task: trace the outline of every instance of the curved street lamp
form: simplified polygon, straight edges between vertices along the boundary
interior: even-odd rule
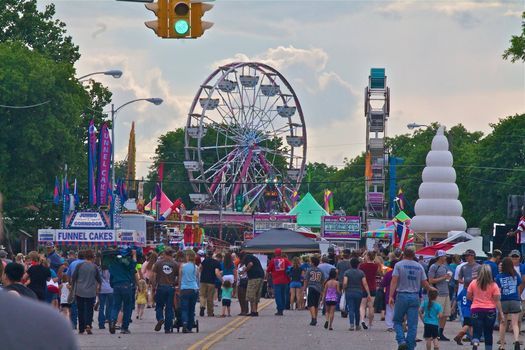
[[[413,123],[409,123],[411,124],[407,124],[407,128],[411,130],[416,129],[414,128],[427,127],[430,125],[423,124]]]
[[[110,70],[106,71],[94,72],[77,78],[77,80],[81,81],[86,78],[90,76],[97,75],[107,75],[112,76],[112,77],[117,79],[121,77],[123,73],[121,70]]]
[[[158,106],[163,103],[163,99],[159,98],[142,98],[138,99],[135,99],[127,102],[115,109],[114,104],[111,105],[112,134],[111,138],[112,142],[112,177],[111,190],[113,194],[115,184],[115,132],[114,134],[115,126],[115,119],[116,113],[124,107],[135,102],[146,101],[153,104]]]

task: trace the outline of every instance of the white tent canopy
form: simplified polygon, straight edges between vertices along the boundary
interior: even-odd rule
[[[487,256],[483,250],[483,237],[473,237],[471,240],[464,242],[456,244],[452,249],[447,250],[447,254],[452,255],[461,255],[468,249],[472,249],[476,253],[476,257],[481,258],[487,258]]]
[[[448,243],[455,244],[461,242],[467,241],[473,239],[473,236],[469,234],[464,231],[452,231],[448,232],[448,237],[444,240],[443,240],[438,243]]]

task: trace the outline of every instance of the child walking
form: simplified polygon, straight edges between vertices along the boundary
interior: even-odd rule
[[[461,311],[461,316],[462,314],[463,320],[462,327],[458,334],[454,337],[454,341],[459,345],[463,345],[462,341],[463,337],[467,334],[472,335],[471,311],[471,307],[472,301],[467,298],[467,291],[465,287],[457,296],[457,304]]]
[[[60,288],[60,307],[61,313],[69,319],[70,317],[70,310],[71,306],[68,301],[71,287],[69,283],[68,276],[65,272],[62,276],[62,282]]]
[[[223,283],[221,290],[222,290],[222,313],[221,317],[226,317],[226,311],[228,317],[231,317],[231,310],[230,312],[231,301],[233,290],[231,281],[227,280],[226,279]]]
[[[419,311],[420,317],[424,324],[424,337],[426,341],[426,349],[431,350],[433,342],[433,349],[439,349],[438,336],[439,338],[439,319],[442,315],[442,309],[441,305],[436,302],[438,294],[437,290],[432,290],[428,292],[428,300],[424,300]]]
[[[340,292],[339,283],[335,276],[337,276],[336,269],[331,269],[329,273],[329,277],[324,286],[323,293],[323,298],[325,305],[325,310],[326,320],[324,326],[325,329],[333,330],[332,326],[334,318],[336,305],[337,305],[338,296]]]
[[[147,284],[145,280],[141,279],[138,283],[138,287],[136,293],[137,314],[136,318],[138,319],[142,319],[147,302],[148,293],[147,292]]]

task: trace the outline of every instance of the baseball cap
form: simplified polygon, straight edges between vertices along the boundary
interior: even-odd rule
[[[464,254],[464,255],[469,256],[467,255],[475,256],[476,256],[476,255],[475,251],[471,249],[467,249]]]
[[[275,249],[275,255],[281,255],[282,254],[282,250],[280,248],[276,248],[278,249]]]
[[[438,250],[436,253],[436,257],[441,257],[446,256],[446,252],[443,250]]]
[[[204,256],[205,254],[206,253],[202,250],[198,250],[197,254],[200,256]]]
[[[7,252],[4,250],[0,250],[0,258],[4,259],[7,258]]]
[[[521,255],[519,251],[520,250],[512,250],[509,255],[509,256],[513,257],[511,256],[516,256],[521,257]]]
[[[46,247],[54,247],[54,243],[52,242],[47,242],[46,245]]]

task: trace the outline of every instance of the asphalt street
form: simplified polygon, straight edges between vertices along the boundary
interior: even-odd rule
[[[286,311],[283,317],[274,316],[275,306],[273,300],[261,300],[262,310],[257,318],[231,316],[226,318],[214,317],[198,317],[200,325],[200,332],[191,334],[174,333],[166,335],[163,330],[155,333],[154,328],[156,322],[154,309],[146,309],[143,320],[136,320],[134,313],[129,335],[109,334],[108,330],[94,329],[94,335],[77,335],[82,349],[135,349],[139,350],[160,349],[186,349],[190,350],[211,349],[217,350],[252,349],[339,349],[343,346],[354,349],[397,349],[394,333],[387,332],[384,322],[376,321],[370,330],[348,331],[348,319],[342,319],[338,313],[334,321],[334,331],[323,329],[324,318],[320,316],[318,326],[309,326],[310,319],[308,311]],[[447,323],[445,334],[451,339],[460,328],[458,321]],[[440,342],[440,350],[471,348],[466,344],[461,347],[452,342]],[[236,298],[232,302],[232,315],[236,315],[240,312]],[[418,327],[418,337],[422,338],[423,327],[421,322]],[[220,315],[220,303],[216,302],[215,314]],[[417,349],[425,349],[425,342],[418,342]],[[507,334],[508,343],[507,348],[511,349],[511,335]]]

